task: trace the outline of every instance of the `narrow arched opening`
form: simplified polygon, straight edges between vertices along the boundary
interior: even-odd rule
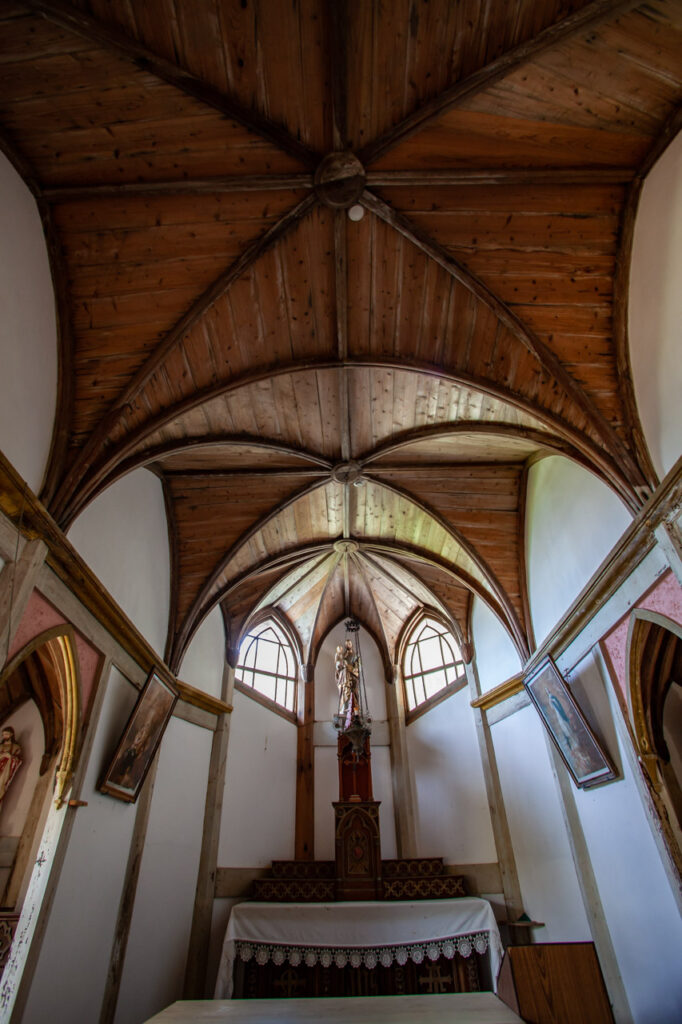
[[[27,891],[31,873],[52,801],[62,804],[70,786],[79,744],[81,723],[78,670],[73,633],[69,626],[58,626],[36,637],[11,660],[0,677],[0,736],[11,737],[12,747],[6,742],[4,781],[1,751],[0,758],[0,846],[3,860],[0,869],[1,905],[5,914],[16,917],[21,911]]]
[[[638,752],[655,800],[667,839],[678,868],[682,868],[682,627],[655,613],[638,613],[633,622],[630,644],[630,696],[631,712]]]

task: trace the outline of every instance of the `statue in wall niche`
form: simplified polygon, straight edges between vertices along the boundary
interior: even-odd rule
[[[21,746],[16,741],[14,729],[10,725],[2,728],[2,738],[0,742],[0,802],[2,801],[18,769],[23,761]]]
[[[335,656],[335,676],[340,698],[339,714],[349,723],[358,709],[359,657],[354,650],[352,640],[347,638],[344,645],[337,645]]]

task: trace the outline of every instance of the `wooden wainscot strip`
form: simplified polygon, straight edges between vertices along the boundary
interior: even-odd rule
[[[178,679],[174,679],[173,684],[179,695],[180,700],[217,716],[223,714],[230,714],[234,708],[231,705],[200,690]]]
[[[483,711],[487,711],[510,698],[523,691],[523,674],[518,674],[511,677],[496,687],[470,702],[470,706],[477,708]]]

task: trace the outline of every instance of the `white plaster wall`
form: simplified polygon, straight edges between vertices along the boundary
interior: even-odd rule
[[[15,738],[21,747],[23,760],[14,777],[9,789],[0,806],[0,836],[20,837],[22,833],[39,773],[41,760],[44,749],[44,733],[40,714],[34,701],[29,699],[2,723],[2,728],[13,727],[15,731]]]
[[[138,469],[116,482],[88,506],[71,527],[68,538],[122,609],[159,654],[163,656],[168,626],[170,583],[170,561],[168,535],[162,487],[159,479],[145,469]]]
[[[391,752],[389,746],[373,746],[372,751],[372,778],[374,799],[380,801],[379,815],[380,819],[381,845],[381,854],[383,859],[392,859],[397,857],[397,848],[393,794],[391,772]]]
[[[162,742],[122,979],[115,1024],[138,1024],[182,996],[201,846],[207,779],[213,732],[172,717]]]
[[[114,668],[109,678],[81,796],[88,806],[76,810],[72,831],[22,1022],[26,1024],[49,1020],[53,1024],[99,1021],[121,892],[135,817],[135,806],[97,792],[96,785],[100,774],[112,755],[138,693]]]
[[[540,644],[585,585],[632,520],[618,497],[603,482],[580,466],[561,456],[550,456],[533,465],[528,476],[526,539],[529,602],[536,641]]]
[[[33,197],[5,156],[0,152],[0,366],[0,448],[36,494],[40,491],[50,449],[57,391],[57,337],[54,295],[46,246],[39,214]]]
[[[682,360],[679,355],[682,348],[682,165],[682,135],[678,135],[652,169],[643,187],[635,226],[630,275],[629,310],[629,339],[635,394],[644,431],[655,468],[662,477],[674,464],[681,452],[682,424]]]
[[[682,923],[621,741],[616,740],[619,749],[615,753],[624,775],[621,779],[590,791],[573,790],[604,912],[632,1012],[635,1024],[677,1024],[682,1014],[682,973],[679,968],[682,945]],[[592,658],[582,661],[573,677],[587,693],[603,685],[599,670]],[[611,693],[611,706],[614,715],[619,714],[615,698]]]
[[[512,676],[519,673],[522,667],[519,655],[507,632],[497,617],[480,598],[476,597],[473,602],[472,617],[472,635],[475,653],[477,669],[482,692],[490,690]]]
[[[334,824],[334,813],[331,802],[339,799],[338,765],[337,750],[332,746],[315,746],[314,751],[314,849],[315,859],[324,860],[335,860]]]
[[[314,752],[314,826],[315,858],[321,860],[334,860],[335,855],[333,802],[339,799],[337,747],[333,746],[316,746]],[[372,754],[372,779],[374,799],[380,801],[381,856],[385,859],[397,858],[397,848],[391,770],[390,746],[373,744],[371,748]]]
[[[525,911],[531,919],[545,923],[545,927],[533,933],[537,942],[587,941],[592,938],[579,887],[555,781],[545,739],[544,728],[533,706],[529,706],[496,723],[491,730]]]
[[[204,620],[192,639],[183,658],[178,674],[183,681],[217,698],[221,697],[223,669],[225,662],[225,638],[222,617],[220,610],[217,606]]]
[[[218,862],[220,867],[245,867],[268,866],[273,859],[292,859],[294,855],[297,730],[295,725],[242,693],[235,690],[231,719]]]
[[[490,863],[497,860],[478,742],[468,688],[466,687],[409,724],[407,728],[408,758],[415,779],[417,811],[418,856],[442,856],[447,863],[460,864]]]

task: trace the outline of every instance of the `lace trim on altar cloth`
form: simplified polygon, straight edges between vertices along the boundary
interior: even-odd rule
[[[372,969],[379,965],[389,968],[393,962],[402,967],[408,960],[420,965],[424,960],[437,961],[442,955],[451,960],[457,953],[466,958],[474,952],[482,956],[488,950],[489,936],[487,932],[477,932],[469,934],[423,942],[375,947],[327,947],[282,945],[240,941],[235,941],[236,956],[246,963],[253,959],[262,967],[271,960],[277,967],[287,962],[295,967],[301,964],[312,968],[319,963],[325,968],[334,965],[342,969],[348,965],[356,968],[362,966]]]

